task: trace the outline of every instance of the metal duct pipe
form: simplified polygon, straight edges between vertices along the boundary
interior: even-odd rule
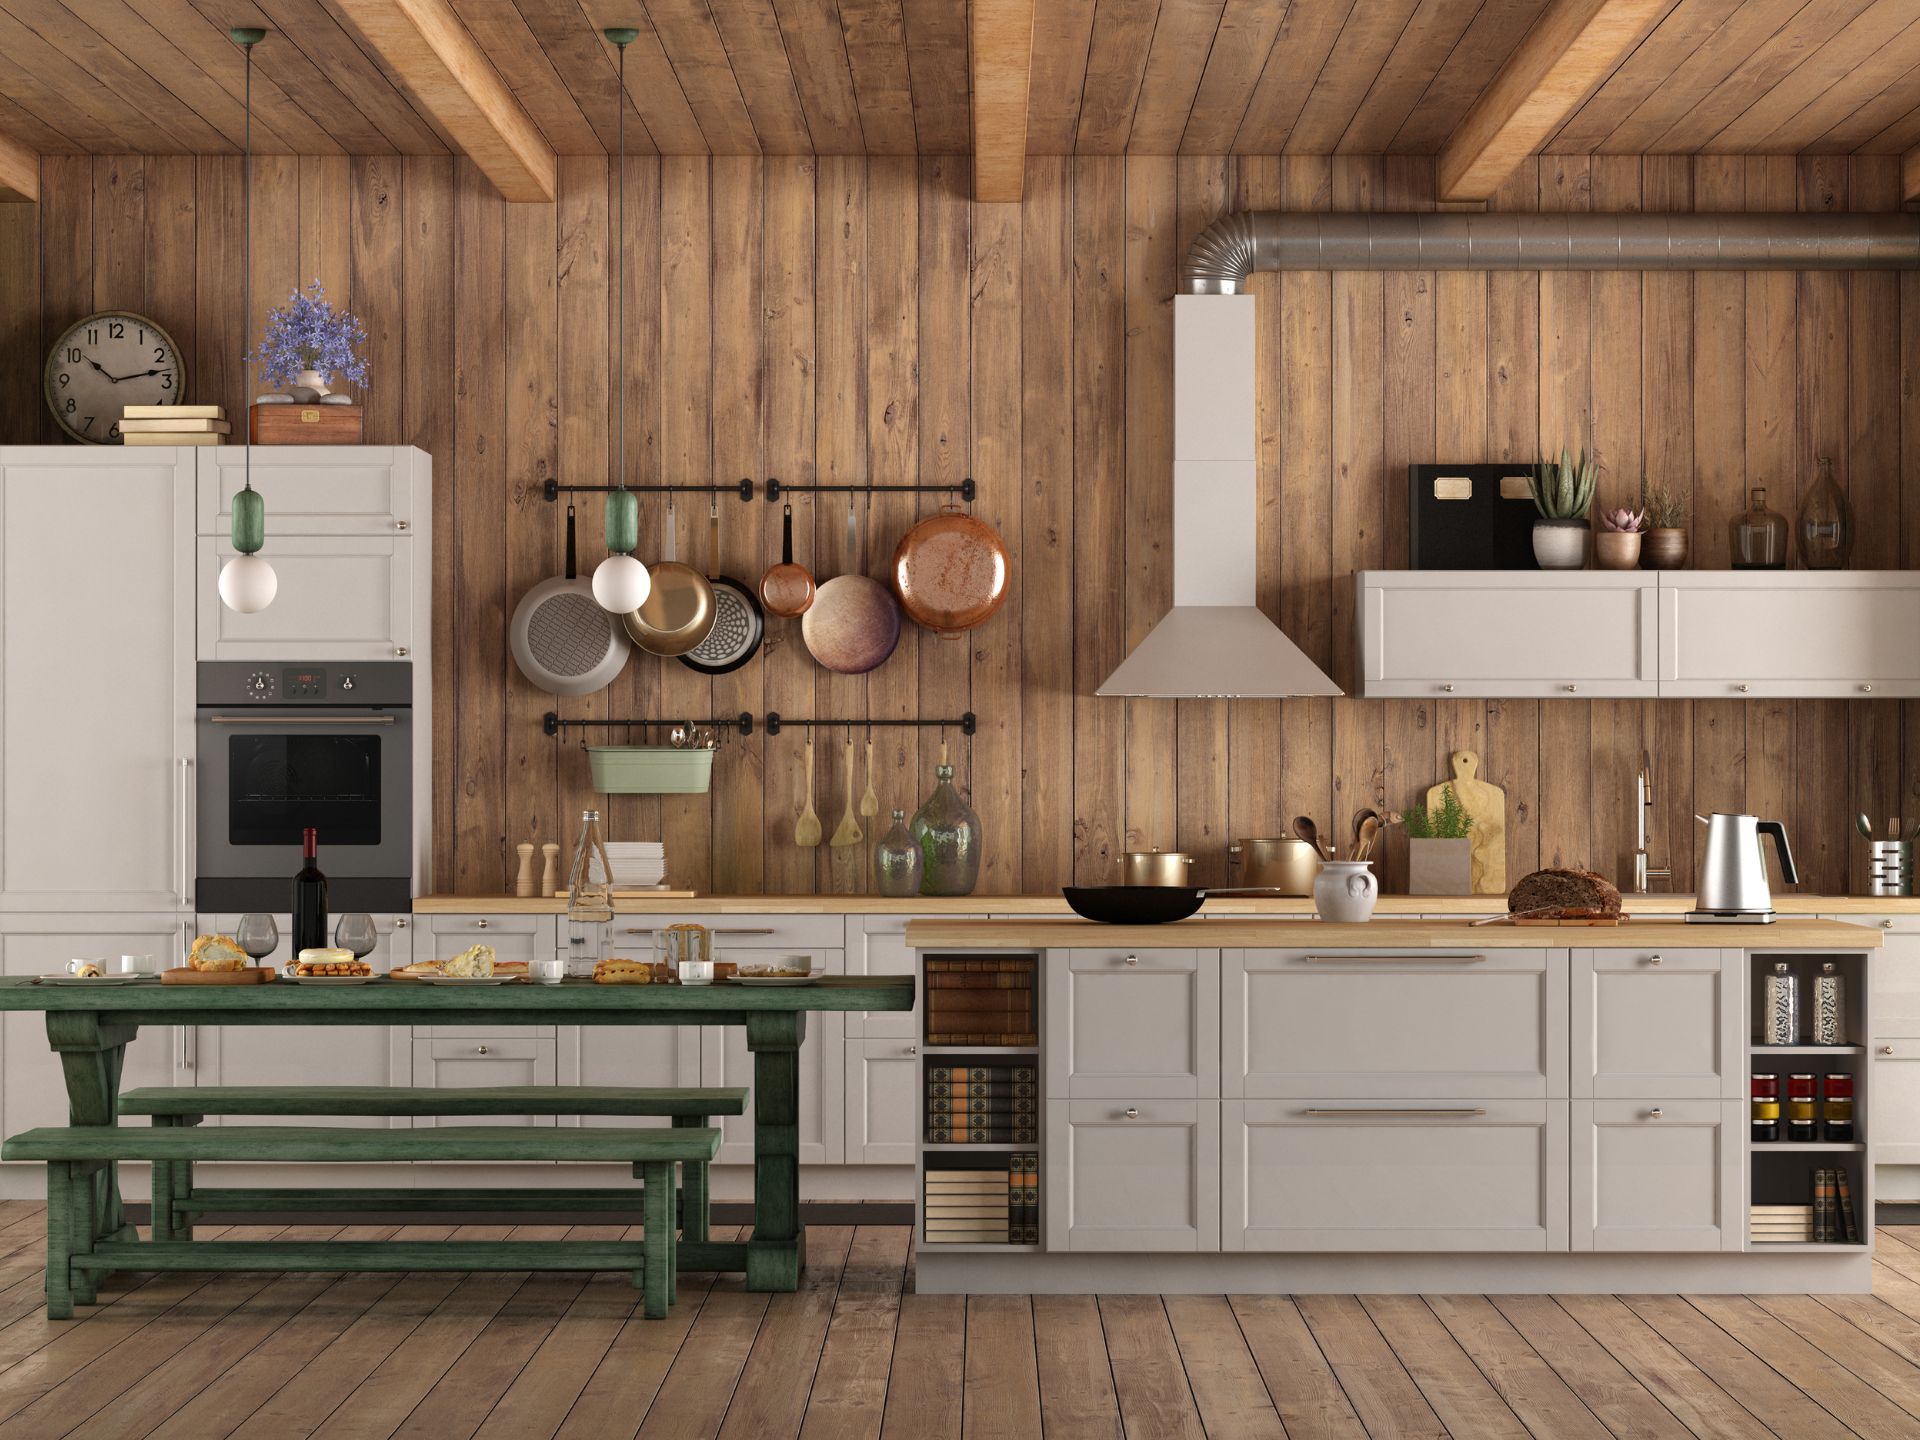
[[[1244,211],[1220,217],[1193,242],[1182,269],[1183,294],[1239,294],[1254,271],[1309,270],[1832,270],[1920,268],[1920,214],[1730,213],[1323,213]]]

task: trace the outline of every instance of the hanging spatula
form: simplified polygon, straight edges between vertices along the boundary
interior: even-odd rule
[[[831,847],[842,848],[858,844],[864,839],[864,833],[856,818],[856,806],[854,792],[854,781],[855,745],[849,734],[845,750],[845,802],[842,817],[829,842]]]
[[[820,844],[822,836],[822,826],[814,807],[814,744],[810,733],[805,748],[805,804],[796,826],[795,843],[799,846],[807,848],[816,847]]]

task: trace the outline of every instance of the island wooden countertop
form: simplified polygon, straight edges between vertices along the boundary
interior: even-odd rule
[[[1162,925],[1108,925],[1079,920],[969,920],[956,918],[914,921],[905,928],[906,944],[920,949],[1017,949],[1080,948],[1113,949],[1263,948],[1348,950],[1635,949],[1873,949],[1882,943],[1879,929],[1837,921],[1794,918],[1769,924],[1703,925],[1665,919],[1631,920],[1616,926],[1471,926],[1467,921],[1379,919],[1363,924],[1338,924],[1305,919],[1194,919]]]

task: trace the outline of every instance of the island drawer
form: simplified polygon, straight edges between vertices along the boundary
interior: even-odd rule
[[[1393,1100],[1222,1101],[1222,1249],[1279,1252],[1558,1251],[1568,1247],[1568,1102],[1416,1097]]]
[[[609,939],[621,945],[650,947],[656,934],[676,924],[700,924],[710,929],[716,958],[725,958],[728,951],[736,949],[771,950],[840,950],[845,946],[846,924],[843,916],[810,914],[683,914],[618,915],[608,928]]]
[[[1495,1099],[1559,1099],[1567,1092],[1567,975],[1562,953],[1541,949],[1443,950],[1366,952],[1253,949],[1223,951],[1221,966],[1221,1093],[1224,1098],[1275,1099],[1299,1097],[1404,1099],[1462,1094]]]
[[[1189,949],[1077,949],[1049,952],[1045,969],[1046,1081],[1048,1098],[1211,1098],[1219,1096],[1220,974],[1215,952]]]
[[[1576,949],[1571,952],[1571,1096],[1577,1099],[1739,1099],[1747,1094],[1749,1067],[1740,991],[1743,952],[1714,950]]]
[[[1142,1100],[1048,1100],[1042,1189],[1047,1249],[1057,1251],[1209,1252],[1220,1248],[1220,1106],[1218,1101]]]

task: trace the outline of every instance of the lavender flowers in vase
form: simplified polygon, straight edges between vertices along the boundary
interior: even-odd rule
[[[357,386],[366,383],[368,369],[360,350],[368,338],[363,324],[350,312],[333,308],[317,278],[306,292],[293,291],[288,304],[271,311],[260,347],[249,359],[258,366],[264,384],[282,387],[286,393],[260,395],[256,403],[350,403],[348,397],[332,394],[330,384],[336,375]]]

